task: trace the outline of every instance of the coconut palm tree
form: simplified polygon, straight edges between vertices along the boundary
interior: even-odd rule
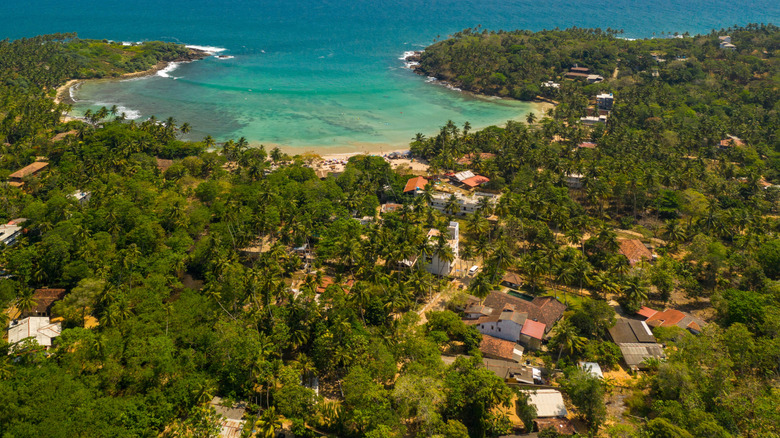
[[[559,361],[564,349],[570,356],[582,350],[587,340],[579,335],[576,329],[568,318],[559,322],[556,327],[551,343],[559,347],[559,351],[557,361]]]

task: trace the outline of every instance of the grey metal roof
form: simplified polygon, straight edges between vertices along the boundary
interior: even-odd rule
[[[641,365],[646,358],[665,358],[663,348],[660,344],[640,343],[623,343],[618,344],[620,348],[626,363],[633,368],[641,368]]]

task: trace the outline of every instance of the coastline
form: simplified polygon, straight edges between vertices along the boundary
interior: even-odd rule
[[[90,81],[101,81],[124,80],[152,76],[174,64],[191,62],[203,59],[212,55],[207,51],[190,47],[189,56],[170,61],[160,61],[150,68],[146,70],[126,73],[115,77],[105,78],[70,79],[63,85],[57,87],[54,99],[55,104],[65,103],[69,105],[75,103],[70,95],[71,88],[77,85]],[[63,114],[63,118],[67,118],[74,119],[67,114]]]
[[[538,96],[534,99],[529,101],[516,99],[509,96],[499,96],[475,92],[470,90],[465,90],[446,80],[443,80],[429,75],[421,69],[420,58],[424,50],[418,51],[407,51],[400,59],[404,61],[405,67],[409,69],[419,76],[425,76],[427,82],[442,86],[451,90],[466,94],[476,98],[487,99],[505,99],[533,104],[547,105],[554,108],[557,103],[549,99]],[[546,112],[546,108],[542,113],[543,116]]]

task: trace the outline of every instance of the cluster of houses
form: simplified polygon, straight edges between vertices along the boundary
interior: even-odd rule
[[[636,319],[620,318],[609,331],[611,339],[619,346],[625,362],[630,369],[636,371],[648,368],[648,359],[664,359],[665,357],[662,345],[658,344],[652,332],[652,328],[659,327],[670,327],[675,326],[697,335],[707,323],[689,314],[675,309],[667,309],[663,311],[657,311],[643,306],[636,315]]]

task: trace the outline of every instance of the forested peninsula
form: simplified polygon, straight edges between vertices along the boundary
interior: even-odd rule
[[[325,165],[313,153],[290,157],[277,149],[251,148],[243,138],[216,144],[215,139],[183,140],[190,126],[175,119],[128,121],[108,107],[77,120],[60,120],[68,105],[53,103],[56,88],[71,79],[116,76],[195,55],[182,45],[155,43],[130,46],[60,34],[0,43],[0,323],[7,328],[0,344],[0,435],[11,437],[264,437],[285,436],[485,438],[536,432],[537,436],[664,437],[780,437],[780,119],[780,28],[753,24],[706,35],[626,41],[610,31],[576,29],[535,32],[465,31],[424,50],[419,69],[475,92],[527,99],[541,96],[557,103],[547,114],[476,131],[450,122],[430,138],[418,133],[409,146],[424,170],[406,165],[400,157],[353,156],[343,168]]]

